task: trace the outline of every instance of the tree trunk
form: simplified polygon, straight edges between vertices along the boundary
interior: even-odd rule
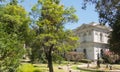
[[[49,50],[46,54],[47,60],[48,60],[48,64],[49,72],[54,72],[53,68],[52,59],[52,50],[54,45],[51,45]]]
[[[48,62],[49,72],[54,72],[53,69],[52,59],[52,55],[50,54],[48,58]]]

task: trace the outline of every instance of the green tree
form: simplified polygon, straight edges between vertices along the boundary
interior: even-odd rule
[[[85,9],[87,5],[87,3],[91,3],[95,5],[96,10],[99,14],[99,19],[100,17],[99,21],[103,24],[109,24],[111,26],[113,20],[114,22],[114,18],[118,10],[120,10],[120,4],[119,6],[120,1],[118,0],[82,0],[84,1],[84,5],[83,8]]]
[[[1,33],[0,38],[0,72],[15,72],[17,67],[19,66],[20,60],[22,57],[24,53],[22,52],[24,52],[23,45],[24,44],[26,43],[29,30],[29,24],[30,20],[25,10],[22,6],[15,4],[17,3],[9,4],[12,3],[11,1],[10,3],[1,5],[0,8],[0,35]]]
[[[3,31],[0,26],[0,35],[1,33],[0,38],[0,72],[15,72],[20,63],[20,59],[22,58],[24,50],[23,52],[23,44],[22,44],[20,40],[19,42],[17,35],[16,34],[12,35],[9,35],[4,32]]]
[[[120,55],[120,38],[119,40],[120,32],[120,11],[118,11],[112,25],[111,24],[112,31],[111,32],[109,41],[110,45],[110,50]]]
[[[39,44],[37,48],[34,48],[38,50],[41,49],[43,50],[46,56],[47,62],[48,62],[49,72],[54,72],[53,69],[52,59],[53,53],[54,52],[57,50],[60,51],[64,50],[64,51],[73,49],[76,45],[75,43],[77,42],[77,38],[72,34],[71,33],[70,31],[65,31],[64,29],[64,25],[65,23],[77,21],[77,16],[74,14],[75,10],[73,7],[67,8],[65,10],[63,5],[60,5],[60,0],[38,0],[38,4],[35,5],[32,9],[32,10],[31,14],[38,19],[36,23],[38,27],[37,35],[34,41],[35,43],[37,40],[37,44]]]

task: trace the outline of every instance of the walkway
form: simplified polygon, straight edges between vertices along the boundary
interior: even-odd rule
[[[71,69],[71,66],[65,65],[67,66],[62,66],[63,70],[66,72],[80,72],[80,70],[75,70]]]

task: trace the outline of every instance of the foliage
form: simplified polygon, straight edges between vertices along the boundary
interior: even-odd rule
[[[9,35],[4,32],[3,31],[1,27],[0,26],[1,31],[0,29],[0,72],[12,72],[16,71],[16,69],[19,65],[21,57],[22,59],[23,51],[23,44],[21,44],[21,42],[17,40],[17,35],[13,34],[15,35]]]
[[[119,12],[120,8],[120,4],[119,6],[120,1],[118,0],[84,0],[84,4],[83,8],[86,8],[87,3],[91,3],[95,4],[96,11],[99,13],[100,21],[101,23],[105,24],[106,23],[110,25],[111,25],[114,20],[114,18],[118,10]]]
[[[36,68],[31,64],[22,64],[22,65],[18,67],[17,72],[44,72],[40,70],[41,69]]]
[[[88,59],[81,59],[80,62],[87,63],[91,63],[92,61]]]
[[[23,10],[25,9],[20,6],[16,5],[6,5],[5,7],[1,8],[2,12],[1,14],[0,12],[0,21],[4,27],[4,31],[9,34],[11,34],[16,33],[19,37],[19,39],[23,39],[27,38],[27,33],[28,35],[29,29],[28,24],[30,20],[29,19],[27,16],[27,14],[25,10]]]
[[[103,52],[103,54],[102,59],[103,59],[105,63],[118,63],[120,59],[119,56],[119,55],[113,53],[113,52],[107,51],[109,52]]]
[[[52,52],[56,51],[60,51],[65,50],[63,51],[70,50],[77,45],[74,44],[77,42],[77,38],[72,34],[71,33],[70,31],[66,31],[64,30],[64,26],[63,26],[65,23],[77,21],[77,16],[74,14],[75,10],[73,7],[68,8],[64,9],[64,6],[60,4],[60,0],[38,0],[38,4],[35,5],[32,9],[31,16],[32,14],[34,19],[35,18],[37,26],[38,26],[36,34],[37,34],[37,35],[34,41],[33,40],[33,44],[35,44],[35,45],[32,50],[35,50],[36,48],[36,51],[39,50],[45,51],[44,52],[46,56],[46,58],[48,62],[49,71],[52,72],[53,72],[52,61]],[[34,54],[33,52],[32,54]]]
[[[109,41],[110,45],[110,50],[119,55],[120,55],[120,38],[119,40],[120,32],[120,11],[118,11],[115,18],[113,23],[111,27],[113,30],[111,32]]]
[[[64,59],[62,55],[55,53],[53,53],[53,62],[60,64],[61,64]]]
[[[79,61],[85,58],[84,53],[72,52],[68,52],[67,54],[66,52],[65,58],[68,60],[75,61]]]
[[[28,24],[29,22],[29,17],[28,17],[26,12],[24,8],[18,5],[14,4],[10,5],[11,4],[7,4],[5,3],[4,5],[0,6],[0,72],[15,72],[17,67],[18,67],[20,63],[20,59],[21,59],[24,53],[23,44],[26,42],[27,34],[29,30]]]

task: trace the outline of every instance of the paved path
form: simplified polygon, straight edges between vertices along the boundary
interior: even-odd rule
[[[75,70],[71,69],[71,66],[65,65],[67,66],[62,66],[63,70],[66,72],[81,72],[79,70]]]

